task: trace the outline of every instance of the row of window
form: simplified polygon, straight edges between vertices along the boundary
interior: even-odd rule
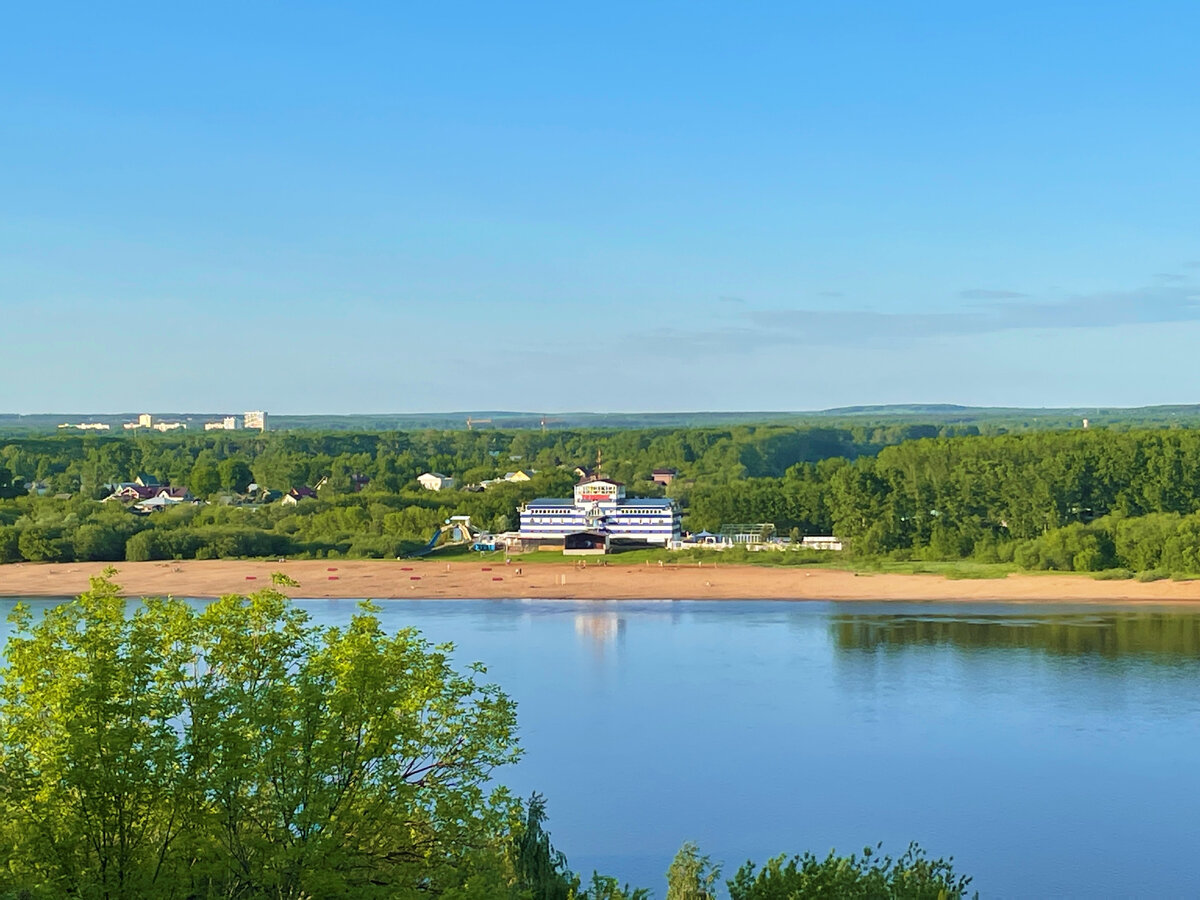
[[[671,521],[675,517],[665,516],[659,516],[651,518],[633,518],[625,516],[617,517],[610,516],[605,520],[609,525],[636,524],[657,524],[667,521]],[[525,520],[531,524],[579,524],[586,520],[582,517],[530,517]]]
[[[522,529],[536,528],[547,528],[553,530],[561,530],[565,528],[601,528],[611,532],[625,528],[667,528],[678,527],[678,522],[613,522],[589,524],[581,522],[521,522]]]

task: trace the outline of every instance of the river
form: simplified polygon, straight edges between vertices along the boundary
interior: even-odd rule
[[[934,855],[952,855],[983,896],[1196,895],[1200,878],[1190,860],[1200,840],[1196,808],[1200,793],[1200,611],[1167,607],[1107,608],[1060,605],[730,602],[573,602],[460,600],[384,602],[381,616],[388,627],[415,625],[434,641],[454,641],[459,663],[478,660],[517,701],[525,758],[503,780],[523,794],[536,789],[549,798],[549,831],[577,871],[600,870],[663,894],[664,872],[679,843],[691,839],[732,871],[743,861],[803,850],[851,852],[880,841],[897,853],[915,839]],[[319,623],[341,623],[356,609],[353,601],[298,601]]]

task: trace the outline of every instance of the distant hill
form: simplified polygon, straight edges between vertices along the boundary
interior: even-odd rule
[[[467,429],[469,419],[473,428],[534,429],[579,429],[666,428],[768,424],[845,424],[849,425],[948,424],[976,425],[996,430],[1014,430],[1078,428],[1086,418],[1093,427],[1200,427],[1200,404],[1151,406],[1130,408],[1108,407],[1041,408],[975,407],[952,404],[908,404],[852,406],[813,411],[713,411],[621,413],[566,412],[554,413],[494,410],[417,413],[333,415],[269,415],[270,431],[302,430],[371,431],[438,429]],[[65,413],[24,415],[0,413],[0,432],[55,431],[60,423],[103,422],[112,426],[108,434],[124,433],[121,424],[137,419],[134,413],[109,414]],[[155,418],[188,423],[190,433],[203,430],[203,424],[231,413],[155,412]]]

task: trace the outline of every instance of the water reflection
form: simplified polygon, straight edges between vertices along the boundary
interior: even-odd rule
[[[1165,660],[1200,659],[1200,613],[1190,610],[1158,610],[1119,610],[1026,616],[997,614],[835,615],[830,622],[831,636],[838,650],[888,650],[909,647],[947,647],[963,649],[1018,649],[1059,655],[1107,657],[1142,656]]]
[[[577,635],[588,640],[596,651],[602,654],[605,649],[623,640],[626,626],[625,618],[614,613],[578,613],[574,619],[575,631]]]

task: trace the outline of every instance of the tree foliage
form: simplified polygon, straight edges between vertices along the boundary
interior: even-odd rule
[[[224,597],[201,610],[176,599],[146,599],[130,613],[114,582],[99,577],[79,599],[53,607],[38,623],[23,606],[15,613],[0,690],[0,805],[6,886],[45,896],[152,897],[409,897],[459,886],[481,855],[500,854],[498,836],[506,834],[517,807],[504,791],[490,785],[492,771],[517,757],[513,704],[498,688],[482,681],[483,667],[451,668],[448,646],[432,647],[411,629],[388,636],[368,605],[344,628],[318,628],[274,589]]]
[[[761,870],[748,861],[727,884],[731,900],[801,900],[805,898],[836,898],[840,900],[879,900],[952,900],[965,897],[972,878],[954,873],[952,860],[940,859],[930,860],[914,843],[898,858],[878,854],[878,848],[866,847],[861,855],[839,856],[833,852],[823,859],[809,853],[789,858],[785,855],[771,859]]]
[[[720,874],[720,866],[714,864],[708,856],[700,854],[698,846],[692,842],[684,842],[667,871],[667,889],[666,900],[716,900],[716,887]]]

